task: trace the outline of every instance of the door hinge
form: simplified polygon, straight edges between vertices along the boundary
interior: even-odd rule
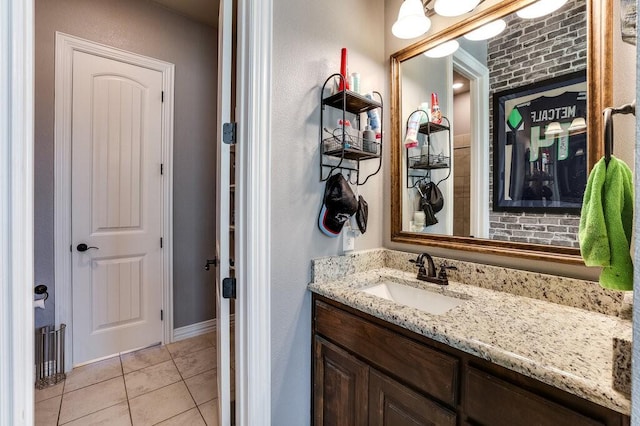
[[[164,91],[162,91],[161,94],[161,101],[163,104],[164,100]]]
[[[235,122],[231,122],[229,123],[224,123],[223,126],[223,142],[227,144],[235,144],[236,142],[236,124]]]
[[[163,321],[163,310],[161,310],[160,317],[161,321]]]
[[[223,280],[222,297],[228,299],[235,299],[236,297],[236,279],[234,278],[224,278]]]
[[[163,248],[163,239],[161,236],[160,241],[160,248]]]
[[[164,169],[164,165],[162,162],[160,166],[160,170],[162,176],[163,174]]]

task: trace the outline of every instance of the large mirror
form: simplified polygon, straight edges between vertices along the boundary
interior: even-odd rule
[[[612,0],[570,0],[554,14],[534,19],[522,19],[515,12],[533,3],[529,0],[498,3],[404,49],[391,56],[391,81],[392,241],[581,264],[577,235],[581,200],[588,172],[602,154],[602,109],[611,104],[612,85],[611,54]],[[505,20],[506,28],[502,33],[484,40],[471,40],[470,32],[499,19]],[[438,57],[431,54],[435,48],[454,39],[460,47],[453,53]],[[443,206],[432,213],[423,208],[426,199],[444,199]],[[440,119],[433,112],[433,93],[437,94]],[[418,127],[417,137],[407,139],[407,129]]]

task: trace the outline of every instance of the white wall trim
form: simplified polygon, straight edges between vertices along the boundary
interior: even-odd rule
[[[33,207],[34,137],[34,5],[32,0],[10,0],[0,2],[0,117],[0,426],[28,426],[33,424],[34,384],[33,366],[34,362],[33,280]]]
[[[489,108],[487,100],[489,99],[489,72],[488,68],[463,49],[458,49],[453,56],[453,62],[455,69],[470,80],[471,133],[474,138],[471,148],[471,196],[471,219],[470,228],[472,236],[480,238],[489,238],[489,148],[490,144],[489,137]]]
[[[216,319],[213,319],[181,327],[174,329],[173,334],[173,342],[178,341],[212,332],[216,331]]]
[[[173,338],[174,342],[198,336],[216,331],[217,327],[217,321],[214,317],[214,319],[208,320],[174,329]],[[234,313],[230,317],[230,325],[233,326],[235,322]]]
[[[54,235],[55,294],[56,302],[55,320],[56,324],[66,323],[67,327],[65,371],[69,371],[73,365],[73,339],[71,269],[71,183],[71,149],[72,83],[73,51],[79,51],[143,67],[161,72],[163,76],[163,89],[165,97],[162,109],[162,155],[164,166],[163,193],[163,233],[164,239],[163,262],[163,308],[164,312],[163,333],[164,343],[170,343],[173,336],[173,200],[172,192],[173,170],[174,82],[175,66],[170,63],[86,40],[56,31],[55,60],[55,115],[54,214]]]
[[[241,425],[271,425],[271,210],[270,200],[271,190],[271,105],[272,21],[272,0],[240,0],[238,7],[238,66],[237,83],[238,143],[236,158],[238,172],[236,190],[236,238],[238,293],[236,304],[236,346],[244,350],[236,350],[236,424]]]

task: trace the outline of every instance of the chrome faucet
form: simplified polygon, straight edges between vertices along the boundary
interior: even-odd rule
[[[419,254],[416,260],[411,260],[412,263],[415,263],[418,268],[417,279],[420,280],[435,283],[441,285],[448,285],[447,269],[458,269],[454,266],[449,266],[444,263],[440,264],[440,270],[436,276],[436,268],[433,259],[427,252]],[[427,268],[425,269],[424,259],[427,259]]]

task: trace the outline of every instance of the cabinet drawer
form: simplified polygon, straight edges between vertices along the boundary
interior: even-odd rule
[[[315,314],[315,331],[343,347],[364,358],[372,365],[412,387],[421,391],[451,406],[455,406],[459,367],[458,359],[426,346],[323,302],[316,300],[314,308]]]
[[[467,374],[465,398],[465,410],[470,420],[483,425],[507,426],[544,425],[554,426],[561,425],[571,425],[592,426],[604,424],[538,395],[518,387],[485,372],[470,367]]]

